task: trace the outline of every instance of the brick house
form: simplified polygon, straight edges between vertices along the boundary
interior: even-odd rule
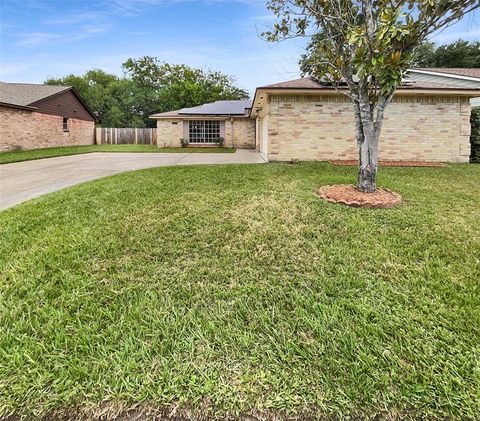
[[[94,144],[94,126],[96,118],[78,94],[72,87],[36,84],[5,83],[0,81],[0,151],[20,149],[27,149],[62,146]]]
[[[357,158],[357,150],[352,106],[348,97],[338,92],[329,84],[319,82],[311,78],[304,78],[257,88],[253,101],[218,101],[214,103],[176,111],[152,115],[157,121],[157,137],[159,146],[180,146],[180,139],[185,138],[195,145],[214,144],[219,137],[225,138],[225,146],[257,149],[267,159],[273,161],[308,160],[349,160]],[[380,141],[380,155],[383,160],[410,160],[456,162],[468,162],[470,153],[470,98],[480,96],[480,88],[441,83],[407,80],[398,89],[391,104],[387,108],[384,126]]]
[[[181,146],[181,139],[187,139],[192,146],[198,145],[215,144],[219,138],[224,138],[224,146],[251,149],[255,148],[255,120],[250,118],[252,100],[224,100],[189,108],[151,115],[150,118],[157,120],[157,143],[159,147],[174,147]]]

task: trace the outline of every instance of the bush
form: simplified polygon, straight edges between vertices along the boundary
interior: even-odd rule
[[[182,148],[186,148],[188,146],[189,142],[189,140],[184,138],[182,138],[180,139],[181,145]]]
[[[475,163],[480,163],[480,106],[472,107],[471,117],[470,122],[471,120],[471,138],[470,136],[471,149],[470,162]]]

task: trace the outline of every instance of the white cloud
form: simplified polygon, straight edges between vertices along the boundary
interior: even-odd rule
[[[27,33],[18,34],[19,41],[15,42],[14,45],[19,46],[39,46],[51,43],[58,40],[63,37],[59,34],[55,33],[41,32],[33,32]]]
[[[9,64],[5,65],[0,66],[0,80],[4,80],[10,77],[10,76],[14,76],[20,73],[28,70],[30,66],[29,64]]]

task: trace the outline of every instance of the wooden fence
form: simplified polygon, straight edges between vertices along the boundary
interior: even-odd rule
[[[156,145],[157,141],[157,128],[105,128],[96,128],[95,135],[96,144],[139,144]]]

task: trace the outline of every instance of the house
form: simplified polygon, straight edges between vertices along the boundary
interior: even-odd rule
[[[408,70],[406,77],[410,80],[420,82],[431,82],[472,88],[476,89],[480,88],[480,68],[413,68]],[[471,98],[471,106],[480,106],[480,98]]]
[[[20,149],[28,149],[59,146],[94,144],[94,126],[96,118],[78,94],[72,87],[64,86],[54,86],[39,84],[7,83],[0,82],[0,151]]]
[[[252,100],[224,100],[193,107],[153,115],[149,117],[157,120],[157,144],[161,147],[180,146],[180,139],[187,139],[190,145],[201,145],[218,143],[218,139],[224,139],[224,146],[251,149],[255,148],[255,121],[250,118]]]
[[[273,161],[308,160],[348,160],[357,159],[357,153],[352,106],[349,98],[328,84],[309,78],[303,78],[257,88],[253,101],[223,101],[150,116],[157,121],[157,137],[159,146],[180,146],[180,139],[185,138],[195,145],[214,144],[218,138],[224,137],[226,146],[241,148],[255,148],[267,159]],[[392,102],[387,108],[379,147],[382,160],[409,160],[455,162],[468,162],[470,153],[470,98],[480,95],[480,88],[443,83],[406,80],[397,90]]]

